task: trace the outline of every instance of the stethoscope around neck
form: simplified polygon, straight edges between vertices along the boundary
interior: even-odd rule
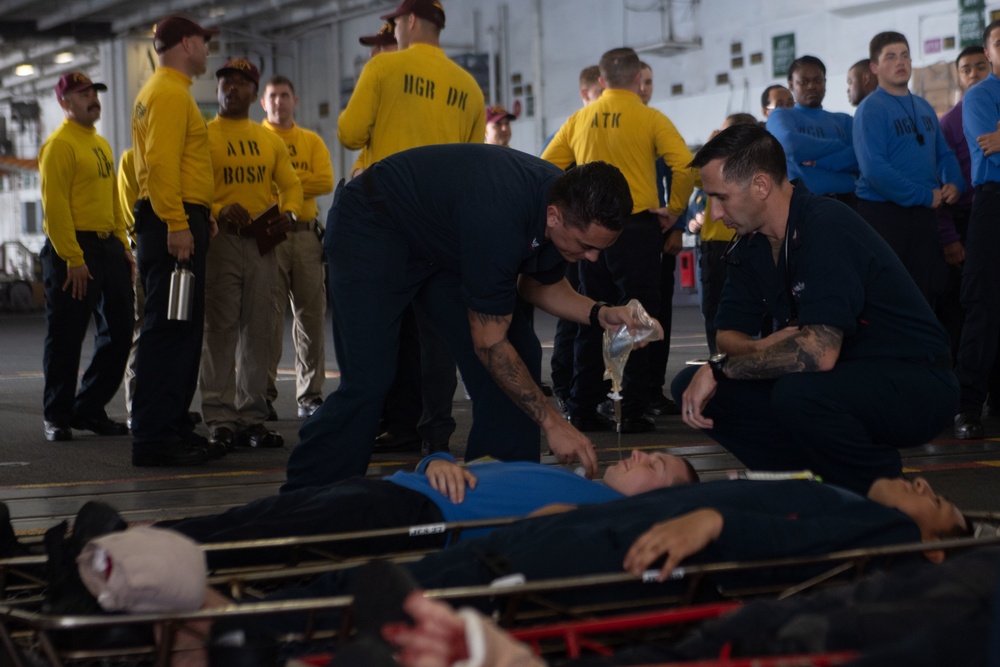
[[[789,239],[793,234],[790,220],[786,227],[782,248],[784,259],[784,274],[786,295],[788,299],[791,316],[783,325],[784,327],[791,326],[797,326],[798,316],[798,311],[792,288],[789,258]],[[743,239],[735,232],[723,252],[722,259],[727,265],[735,267],[740,266],[741,260],[734,255],[736,248]]]

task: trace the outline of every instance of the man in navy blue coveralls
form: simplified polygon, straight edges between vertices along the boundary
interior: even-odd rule
[[[683,371],[673,382],[674,396],[682,395],[683,421],[706,432],[752,469],[773,470],[810,469],[827,481],[864,494],[876,477],[896,477],[902,472],[898,448],[919,445],[936,436],[949,423],[958,401],[958,383],[951,369],[948,337],[902,264],[881,237],[845,204],[810,194],[803,185],[787,181],[785,155],[778,141],[760,127],[735,125],[716,136],[694,157],[713,210],[741,239],[729,256],[730,269],[716,320],[719,354],[705,367]],[[774,334],[755,340],[764,313],[780,324]]]
[[[541,426],[554,453],[563,463],[578,458],[593,477],[597,463],[591,442],[562,418],[538,388],[542,353],[537,337],[515,308],[516,293],[541,309],[566,319],[608,327],[632,324],[626,308],[605,306],[575,292],[564,279],[565,261],[596,260],[599,253],[615,241],[633,205],[626,181],[617,169],[605,163],[582,166],[565,173],[538,158],[493,146],[445,145],[408,150],[381,160],[341,190],[329,214],[325,244],[336,353],[341,374],[340,386],[300,429],[300,442],[290,456],[284,491],[327,484],[366,472],[383,400],[394,373],[400,318],[407,304],[415,300],[430,315],[453,354],[473,403],[473,423],[466,452],[467,461],[486,455],[505,461],[539,461]]]
[[[663,579],[679,565],[817,555],[840,550],[949,538],[968,532],[968,522],[954,505],[936,494],[925,480],[876,479],[866,497],[825,484],[800,480],[765,482],[723,480],[661,489],[563,514],[526,519],[426,556],[406,566],[423,589],[487,585],[500,577],[520,572],[528,582],[622,571],[638,575],[655,566]],[[637,582],[544,593],[544,597],[562,604],[583,604],[606,600],[668,595],[687,587],[690,581],[665,581],[665,587],[652,585]],[[709,583],[726,587],[785,583],[815,575],[828,567],[812,565],[795,569],[760,570],[710,574]],[[323,575],[305,586],[283,589],[270,596],[272,600],[335,596],[351,593],[357,567]],[[319,627],[338,622],[335,616],[321,615],[316,620]],[[300,619],[274,619],[277,624],[291,623],[286,629],[301,627]],[[933,561],[943,560],[942,551],[927,551],[924,556]],[[496,601],[469,602],[487,611]]]

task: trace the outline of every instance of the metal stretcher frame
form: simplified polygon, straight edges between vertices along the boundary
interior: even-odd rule
[[[159,665],[168,665],[177,630],[188,622],[304,612],[308,618],[306,631],[299,639],[309,641],[321,635],[309,632],[315,613],[338,609],[347,610],[353,601],[351,595],[291,601],[246,603],[182,613],[79,616],[43,614],[0,604],[0,641],[16,667],[28,667],[18,656],[15,646],[16,634],[27,631],[33,635],[41,652],[51,665],[63,665],[65,660],[98,657],[96,652],[57,650],[50,634],[61,630],[106,628],[115,625],[158,624],[165,630],[159,646],[139,648],[134,651],[116,651],[99,653],[100,657],[111,658],[155,654]],[[942,541],[929,545],[923,542],[862,549],[845,550],[817,556],[776,558],[758,561],[735,561],[678,567],[671,575],[671,579],[700,578],[706,574],[824,563],[851,562],[860,573],[871,559],[895,555],[919,553],[930,549],[951,550],[1000,544],[1000,536],[985,539],[965,538]],[[532,594],[636,582],[636,578],[629,573],[612,573],[542,580],[507,586],[474,586],[427,590],[424,595],[452,602],[480,598],[506,596],[519,599]],[[655,582],[654,570],[642,576],[643,581]],[[563,623],[564,630],[572,625]],[[709,664],[738,664],[734,663],[704,663]]]
[[[250,582],[274,580],[283,577],[309,575],[323,573],[337,568],[330,565],[339,563],[344,567],[352,567],[374,556],[346,558],[321,548],[326,545],[391,537],[422,537],[432,535],[446,535],[448,544],[458,539],[463,531],[502,527],[524,517],[505,517],[489,519],[443,522],[341,533],[221,542],[201,545],[205,553],[259,550],[280,548],[289,550],[288,556],[273,564],[264,563],[252,568],[218,569],[209,581],[213,585],[227,585],[234,597],[241,597],[243,585]],[[8,601],[12,592],[24,602],[41,602],[39,592],[47,583],[40,574],[46,563],[46,555],[36,555],[0,559],[0,596]],[[432,550],[402,552],[398,560],[407,562]],[[301,565],[306,554],[312,557],[308,565]],[[11,579],[19,582],[11,585]]]

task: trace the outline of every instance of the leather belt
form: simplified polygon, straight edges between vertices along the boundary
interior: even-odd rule
[[[221,228],[228,233],[245,238],[253,238],[253,231],[249,225],[245,225],[241,226],[230,223],[222,223]]]
[[[299,221],[293,222],[287,231],[290,232],[313,231],[316,223],[315,219],[311,220],[305,221]]]

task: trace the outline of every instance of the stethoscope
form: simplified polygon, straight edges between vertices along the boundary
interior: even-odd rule
[[[798,311],[792,288],[790,267],[789,260],[789,239],[793,234],[792,226],[790,222],[786,225],[786,230],[783,242],[783,253],[785,262],[784,267],[785,287],[789,302],[791,317],[785,324],[785,326],[796,326],[798,318]],[[733,237],[729,241],[723,253],[722,260],[730,266],[740,266],[740,260],[734,256],[735,251],[742,239],[738,234],[734,233]]]

